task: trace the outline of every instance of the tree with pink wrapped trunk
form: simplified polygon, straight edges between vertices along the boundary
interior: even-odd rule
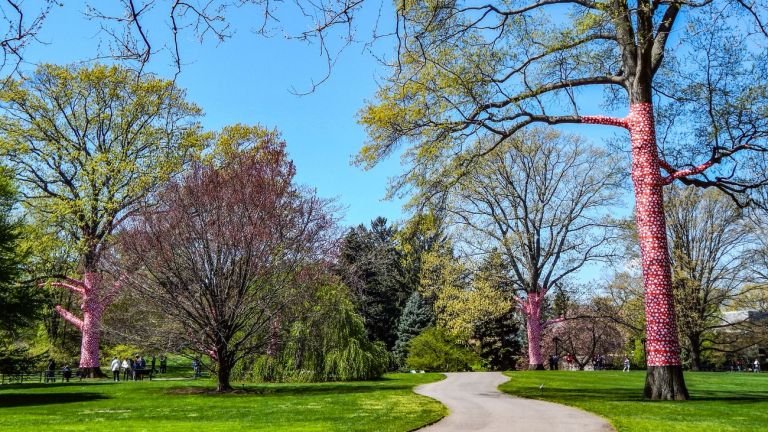
[[[133,213],[143,198],[161,182],[180,170],[188,159],[202,144],[197,125],[191,120],[200,110],[184,100],[184,93],[171,82],[116,66],[83,67],[44,65],[24,80],[10,81],[0,92],[3,115],[0,124],[0,154],[14,170],[24,198],[23,203],[46,233],[76,246],[82,279],[56,275],[40,275],[57,280],[51,286],[69,290],[80,297],[80,315],[56,305],[58,314],[82,333],[80,369],[87,376],[99,376],[99,346],[103,315],[118,293],[122,284],[121,279],[105,271],[104,258],[114,234],[124,219]]]
[[[409,168],[394,184],[396,189],[417,188],[420,199],[430,199],[469,173],[495,149],[533,124],[600,125],[629,133],[629,144],[616,149],[633,160],[628,174],[634,186],[635,210],[644,274],[648,361],[645,396],[651,399],[687,399],[677,338],[669,257],[664,218],[663,186],[676,181],[695,186],[720,188],[744,206],[753,200],[755,189],[768,184],[766,141],[768,134],[768,107],[765,47],[768,40],[768,5],[766,1],[608,0],[518,0],[477,3],[464,1],[404,2],[397,6],[397,55],[391,66],[392,74],[360,116],[372,140],[360,151],[359,162],[371,167],[404,145],[411,145],[403,154]],[[585,115],[602,108],[607,115]]]
[[[456,186],[446,190],[446,205],[450,223],[463,251],[470,255],[499,253],[503,262],[505,283],[495,288],[507,291],[526,320],[530,369],[544,369],[541,351],[542,330],[558,321],[559,317],[546,318],[545,302],[547,294],[587,264],[609,258],[614,253],[608,242],[617,234],[607,216],[608,208],[616,202],[623,181],[619,161],[605,152],[586,145],[580,138],[559,133],[552,130],[534,129],[520,134],[501,144],[458,180]]]

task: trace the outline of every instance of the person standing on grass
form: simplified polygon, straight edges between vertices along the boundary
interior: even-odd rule
[[[760,364],[759,359],[755,359],[754,364],[753,362],[754,367],[753,368],[753,372],[756,373],[760,372]]]
[[[68,383],[71,377],[72,373],[70,366],[67,363],[62,369],[62,377],[64,381]]]
[[[45,381],[46,383],[50,381],[55,383],[55,379],[56,361],[51,358],[48,363],[47,368],[46,377]]]
[[[160,358],[160,373],[166,373],[167,369],[167,358],[165,355],[161,355]]]
[[[154,353],[151,358],[151,364],[150,362],[151,368],[150,366],[151,371],[151,375],[155,373],[156,363],[156,357]]]
[[[129,363],[128,358],[124,358],[121,364],[121,367],[123,371],[123,381],[127,381],[129,373],[130,364]]]
[[[623,368],[623,372],[629,372],[630,370],[630,360],[625,356],[623,363],[624,367]]]
[[[120,381],[120,368],[121,364],[117,357],[113,357],[112,362],[111,360],[110,368],[113,374],[113,381]]]

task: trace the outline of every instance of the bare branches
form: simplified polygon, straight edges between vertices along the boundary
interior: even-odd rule
[[[294,169],[285,152],[283,143],[268,138],[262,142],[253,142],[253,151],[236,152],[223,161],[215,161],[208,165],[195,164],[186,175],[169,183],[158,195],[159,206],[140,212],[122,236],[122,252],[133,271],[129,282],[154,309],[182,327],[175,337],[188,344],[188,348],[203,355],[210,355],[218,364],[219,373],[227,372],[224,385],[229,387],[228,372],[239,358],[264,352],[270,335],[270,327],[305,288],[309,290],[319,273],[331,245],[329,235],[334,223],[325,202],[293,185]]]
[[[2,61],[0,61],[0,71],[6,72],[10,75],[14,73],[24,58],[24,49],[31,43],[35,41],[38,33],[55,3],[53,0],[42,0],[36,10],[25,5],[23,1],[15,0],[5,0],[0,5],[0,14],[7,27],[0,37],[0,49],[2,49]]]
[[[750,145],[744,144],[728,149],[721,149],[716,146],[713,150],[713,156],[705,162],[689,168],[679,170],[674,168],[665,161],[660,165],[670,174],[662,179],[663,184],[669,184],[676,180],[681,180],[691,176],[702,174],[711,167],[719,163],[725,158],[727,158],[740,151],[745,150],[755,150],[766,151]],[[725,179],[720,179],[724,181]]]

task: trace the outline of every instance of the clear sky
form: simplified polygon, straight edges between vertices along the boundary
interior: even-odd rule
[[[257,20],[252,11],[232,14],[230,18],[234,36],[219,45],[209,42],[201,45],[188,34],[180,41],[185,64],[177,82],[188,91],[188,97],[204,109],[203,126],[212,131],[233,123],[257,124],[281,130],[297,169],[299,183],[316,188],[321,196],[337,198],[346,210],[343,222],[347,225],[365,223],[380,215],[392,220],[403,219],[402,201],[384,201],[388,179],[402,172],[398,158],[393,157],[367,172],[351,165],[350,160],[366,140],[365,132],[355,119],[365,100],[373,97],[377,87],[376,78],[386,73],[380,63],[360,45],[352,45],[339,57],[329,80],[308,96],[295,96],[290,88],[308,89],[312,79],[323,78],[326,65],[316,46],[288,40],[280,36],[265,38],[252,32]],[[70,63],[95,58],[105,35],[99,33],[99,23],[83,18],[83,7],[74,1],[53,9],[39,36],[41,42],[30,47],[25,58],[30,63]],[[167,54],[158,53],[148,68],[162,76],[171,77],[175,71]],[[583,133],[595,140],[616,133],[611,128],[565,128]],[[165,22],[156,22],[147,30],[160,40],[160,33],[168,31]],[[369,11],[359,22],[361,28],[370,28],[374,18]],[[281,25],[295,28],[303,23],[282,21]],[[367,37],[361,29],[360,39]]]
[[[212,43],[202,45],[188,37],[182,43],[184,67],[176,82],[187,90],[189,99],[203,108],[206,114],[202,121],[205,128],[215,130],[232,123],[258,124],[281,131],[297,168],[297,178],[300,183],[316,188],[322,197],[336,197],[346,209],[344,223],[349,225],[367,222],[379,215],[395,220],[402,218],[401,201],[383,201],[388,178],[400,172],[399,160],[394,158],[367,172],[350,164],[351,160],[365,140],[365,131],[356,123],[356,114],[366,99],[373,96],[377,87],[375,77],[383,72],[378,62],[359,46],[352,46],[340,56],[329,80],[308,96],[297,96],[291,93],[291,88],[308,89],[312,80],[324,77],[326,64],[315,46],[287,40],[280,36],[264,38],[249,31],[254,25],[242,17],[233,16],[234,36],[218,46]],[[88,21],[81,15],[82,7],[73,2],[67,2],[65,7],[55,7],[48,18],[39,38],[44,43],[31,46],[26,53],[25,60],[31,63],[72,63],[95,57],[98,50],[98,23]],[[169,58],[160,53],[149,67],[161,75],[171,78],[174,70],[169,64]]]

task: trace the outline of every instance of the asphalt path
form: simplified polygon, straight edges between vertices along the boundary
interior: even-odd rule
[[[435,399],[447,406],[451,413],[437,423],[419,430],[425,432],[465,432],[470,431],[503,432],[609,432],[614,430],[605,419],[581,410],[554,403],[510,396],[496,389],[510,378],[499,372],[468,372],[464,373],[447,373],[445,380],[416,387],[415,392]]]

